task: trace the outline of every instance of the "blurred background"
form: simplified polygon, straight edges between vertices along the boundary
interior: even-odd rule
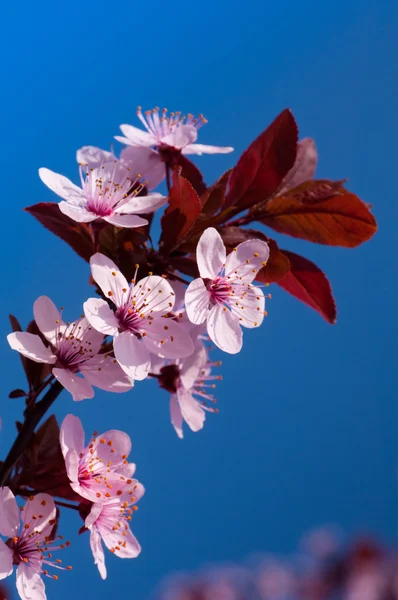
[[[208,415],[204,431],[178,439],[169,421],[168,396],[154,381],[137,384],[133,392],[116,398],[101,392],[78,405],[64,392],[54,407],[59,421],[71,411],[82,419],[87,433],[112,427],[126,429],[133,439],[133,459],[147,492],[133,521],[133,529],[143,548],[140,558],[126,562],[107,553],[108,579],[103,583],[94,565],[87,534],[78,537],[81,520],[64,509],[60,529],[73,542],[68,556],[75,569],[46,584],[49,598],[85,598],[89,593],[103,599],[112,593],[146,600],[166,574],[224,561],[238,562],[259,552],[291,552],[304,532],[326,522],[338,524],[347,535],[372,534],[393,545],[397,534],[397,448],[396,349],[397,263],[395,253],[397,203],[395,187],[397,115],[397,44],[398,4],[386,0],[278,1],[247,0],[244,4],[205,0],[198,5],[178,1],[173,4],[93,1],[60,3],[26,0],[2,5],[1,61],[2,149],[2,220],[1,253],[4,264],[0,323],[1,405],[0,457],[5,455],[15,435],[15,420],[22,416],[23,400],[7,398],[9,391],[24,384],[18,355],[9,349],[5,337],[10,330],[7,315],[12,311],[25,326],[31,318],[35,297],[47,293],[73,319],[90,293],[87,265],[70,249],[22,211],[23,207],[41,201],[55,201],[55,197],[40,181],[36,170],[43,165],[76,180],[75,150],[90,143],[108,149],[120,123],[135,123],[136,105],[204,114],[210,122],[200,132],[200,143],[235,146],[235,154],[196,158],[209,184],[234,163],[247,146],[285,106],[292,109],[303,137],[315,137],[320,157],[317,177],[349,180],[347,186],[372,206],[380,228],[374,239],[353,251],[284,239],[284,246],[315,261],[330,278],[338,307],[338,323],[331,327],[318,315],[274,285],[266,322],[259,330],[247,331],[240,356],[222,356],[224,381],[217,388],[219,415]]]

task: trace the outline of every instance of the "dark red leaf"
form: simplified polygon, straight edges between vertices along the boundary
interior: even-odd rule
[[[226,190],[232,169],[229,169],[211,186],[201,195],[200,199],[202,207],[202,211],[206,218],[216,214],[223,206],[225,202],[225,196]]]
[[[25,210],[37,219],[41,224],[70,245],[75,252],[85,260],[88,261],[93,253],[93,244],[90,227],[85,223],[78,223],[62,213],[56,203],[43,202],[25,208]]]
[[[197,193],[199,195],[203,194],[206,189],[206,185],[203,180],[203,177],[200,171],[195,164],[191,162],[188,158],[180,153],[176,160],[176,166],[181,168],[181,175],[190,182],[192,186]]]
[[[261,135],[253,142],[240,158],[231,175],[227,200],[227,206],[235,205],[242,210],[266,199],[276,192],[282,181],[294,164],[297,150],[298,132],[295,120],[289,109],[285,109]]]
[[[329,323],[334,324],[336,321],[336,305],[332,293],[330,284],[323,272],[313,263],[305,258],[289,251],[283,250],[282,252],[286,255],[290,263],[290,270],[282,279],[278,281],[278,285],[300,300],[319,312]]]
[[[169,202],[161,221],[162,227],[162,233],[160,245],[162,253],[169,252],[177,247],[194,225],[201,211],[200,199],[190,183],[176,171],[174,171],[172,177],[173,184],[169,196]]]
[[[255,218],[278,232],[317,243],[334,246],[351,247],[356,247],[373,236],[377,229],[376,221],[366,205],[355,195],[342,188],[341,182],[334,182],[313,180],[305,183],[282,196],[273,198]]]
[[[14,389],[16,390],[12,390],[9,394],[9,398],[13,399],[15,398],[26,397],[27,395],[27,393],[21,389]]]
[[[287,257],[279,248],[276,242],[272,239],[268,239],[268,243],[270,248],[270,255],[268,260],[266,266],[262,268],[256,276],[256,280],[265,283],[274,283],[279,281],[290,271],[290,263]]]

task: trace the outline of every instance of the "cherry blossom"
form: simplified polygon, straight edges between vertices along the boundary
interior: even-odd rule
[[[113,498],[105,502],[100,502],[93,504],[90,512],[85,521],[85,525],[90,532],[90,545],[94,557],[94,561],[98,568],[102,579],[106,579],[107,573],[105,563],[105,559],[102,544],[102,540],[110,551],[120,558],[135,558],[141,553],[141,548],[137,540],[130,530],[129,524],[133,513],[138,507],[127,501],[123,501],[117,498]]]
[[[135,279],[129,284],[116,265],[107,256],[97,253],[90,258],[92,276],[101,289],[105,297],[109,299],[116,309],[114,313],[106,300],[98,298],[91,298],[84,303],[84,311],[87,319],[93,327],[105,335],[112,335],[114,339],[114,354],[120,365],[127,375],[134,379],[142,380],[147,376],[150,369],[150,353],[165,358],[182,358],[190,355],[193,350],[193,343],[188,331],[168,315],[174,308],[175,294],[169,282],[163,277],[150,275],[135,283]]]
[[[60,429],[60,443],[65,462],[66,469],[72,489],[83,498],[93,502],[106,501],[113,497],[132,503],[137,502],[142,496],[145,488],[133,477],[137,465],[128,462],[127,458],[131,450],[131,440],[125,432],[116,430],[110,430],[98,435],[96,431],[85,448],[84,441],[84,431],[80,419],[70,414],[65,417]]]
[[[198,136],[198,131],[207,121],[201,114],[197,119],[190,114],[186,117],[179,112],[167,114],[167,109],[163,109],[159,116],[159,107],[142,113],[141,106],[137,110],[137,115],[146,130],[139,129],[133,126],[125,124],[120,126],[123,136],[115,136],[116,139],[126,145],[149,148],[153,147],[157,149],[162,146],[171,147],[181,151],[184,154],[194,154],[198,155],[207,154],[223,154],[233,152],[233,147],[224,147],[204,145],[195,143]]]
[[[28,358],[36,362],[54,365],[52,369],[52,374],[72,395],[76,401],[94,397],[94,391],[92,385],[110,392],[126,392],[132,388],[132,382],[121,369],[114,358],[100,352],[104,336],[94,329],[89,323],[86,318],[82,317],[71,323],[64,323],[61,314],[51,300],[45,296],[41,296],[34,302],[34,315],[37,326],[50,345],[46,346],[39,335],[26,332],[15,332],[8,335],[7,339],[12,349],[16,350]]]
[[[133,172],[125,165],[116,160],[112,160],[94,168],[85,165],[80,165],[81,188],[77,186],[65,177],[46,168],[39,169],[39,175],[43,182],[54,192],[64,200],[58,204],[61,212],[78,222],[91,222],[101,219],[106,222],[119,227],[135,228],[147,225],[149,221],[137,215],[154,212],[166,202],[166,198],[160,194],[155,193],[144,196],[137,195],[144,187],[137,174]]]
[[[187,289],[185,299],[187,315],[194,324],[206,323],[208,335],[217,347],[226,352],[233,354],[239,352],[242,346],[242,326],[249,328],[258,327],[263,322],[265,301],[263,291],[251,284],[257,273],[266,262],[269,255],[269,249],[266,243],[257,239],[248,240],[238,245],[227,257],[225,245],[216,229],[208,227],[199,240],[196,253],[198,266],[201,277],[191,282]]]
[[[208,351],[200,337],[196,343],[194,352],[189,357],[173,361],[156,359],[152,361],[152,373],[157,376],[160,387],[170,392],[170,411],[171,421],[179,438],[183,438],[183,420],[187,423],[191,430],[195,432],[203,428],[206,411],[218,412],[215,407],[208,405],[216,402],[209,390],[215,388],[214,380],[221,380],[221,376],[213,375],[211,371],[212,367],[218,366],[222,363],[209,361]]]
[[[0,534],[8,538],[6,542],[0,539],[0,580],[8,576],[13,572],[13,565],[17,566],[16,575],[16,582],[18,593],[22,600],[46,600],[45,588],[42,575],[57,579],[58,575],[48,575],[47,565],[57,569],[70,570],[72,566],[62,567],[60,559],[52,560],[52,552],[68,547],[70,542],[63,542],[62,535],[54,538],[53,533],[56,522],[56,510],[53,499],[48,494],[40,493],[30,497],[20,510],[13,494],[8,487],[2,487],[0,491]]]

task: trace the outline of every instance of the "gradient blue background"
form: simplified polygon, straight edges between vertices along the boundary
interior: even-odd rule
[[[2,418],[1,451],[4,455],[14,435],[14,421],[21,416],[23,401],[6,399],[9,390],[24,385],[18,356],[7,347],[8,313],[15,313],[26,326],[32,315],[32,303],[39,294],[48,294],[74,318],[89,293],[87,265],[59,240],[38,225],[22,208],[35,202],[55,200],[36,175],[41,165],[75,178],[74,152],[81,145],[92,144],[107,148],[122,122],[135,123],[135,105],[204,113],[210,122],[200,133],[200,142],[236,146],[235,155],[197,158],[208,183],[233,164],[247,145],[287,105],[297,117],[301,135],[315,137],[320,155],[318,176],[340,179],[350,177],[348,186],[373,207],[380,229],[374,240],[355,250],[335,249],[287,239],[282,244],[309,257],[323,268],[331,280],[339,309],[338,324],[332,328],[315,313],[274,286],[269,318],[260,330],[246,332],[244,349],[239,356],[223,356],[223,380],[217,391],[220,415],[210,415],[202,432],[178,440],[169,422],[168,395],[151,382],[139,383],[133,392],[116,398],[99,392],[94,400],[74,404],[66,392],[55,405],[58,419],[72,411],[83,420],[86,431],[125,428],[132,436],[139,477],[148,488],[132,526],[144,549],[138,560],[124,561],[107,554],[108,580],[102,583],[93,564],[87,535],[78,538],[75,532],[81,525],[77,515],[63,511],[61,529],[74,543],[65,560],[74,564],[74,570],[47,584],[49,599],[85,598],[89,593],[103,599],[114,593],[145,600],[164,574],[219,560],[240,560],[256,550],[289,551],[304,530],[326,522],[338,523],[350,533],[370,531],[388,540],[395,540],[398,502],[396,483],[397,450],[396,337],[397,292],[396,233],[397,40],[398,4],[385,0],[290,1],[202,2],[146,3],[93,1],[60,3],[23,1],[2,6],[1,54],[2,214],[1,252],[3,265],[0,329]]]

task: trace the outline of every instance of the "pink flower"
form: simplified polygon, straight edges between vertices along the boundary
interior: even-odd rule
[[[107,431],[102,434],[94,433],[86,447],[84,443],[84,431],[80,419],[72,415],[66,415],[60,430],[60,443],[65,462],[66,469],[72,489],[82,497],[93,502],[106,501],[112,497],[133,503],[139,500],[144,492],[144,488],[137,480],[132,478],[136,468],[135,463],[128,463],[127,459],[131,449],[131,441],[128,435],[122,431],[114,430]]]
[[[65,324],[62,319],[61,314],[50,299],[45,296],[40,296],[34,304],[34,315],[37,326],[49,343],[46,347],[39,336],[26,332],[15,332],[8,335],[7,339],[11,347],[35,362],[53,364],[52,373],[61,384],[71,393],[74,400],[81,400],[94,397],[93,385],[104,390],[114,392],[126,392],[132,388],[131,380],[125,375],[113,357],[100,353],[101,346],[104,336],[92,328],[86,318],[80,318],[71,323]],[[84,376],[79,378],[78,373]]]
[[[150,370],[150,352],[157,356],[168,358],[181,358],[190,355],[193,350],[193,345],[189,332],[172,318],[167,318],[174,305],[175,294],[169,282],[162,277],[153,275],[146,277],[135,284],[135,279],[130,286],[116,265],[104,255],[97,253],[90,258],[92,276],[101,289],[105,297],[110,299],[116,309],[114,313],[104,299],[92,298],[85,302],[84,309],[86,317],[93,327],[105,335],[114,335],[114,354],[120,365],[127,375],[134,379],[143,380]]]
[[[317,165],[318,157],[316,147],[313,139],[309,138],[305,138],[298,143],[296,159],[292,169],[287,174],[283,180],[280,187],[277,192],[276,195],[280,196],[289,190],[298,186],[307,181],[313,179]]]
[[[48,565],[58,569],[69,570],[73,567],[60,567],[61,560],[51,561],[52,553],[69,545],[69,542],[59,543],[63,536],[53,537],[53,532],[56,521],[56,510],[53,499],[47,494],[40,493],[31,497],[21,509],[21,523],[20,519],[20,511],[14,496],[8,487],[2,487],[0,491],[0,534],[9,538],[6,542],[0,539],[0,580],[8,576],[13,572],[13,565],[17,565],[16,578],[17,591],[22,600],[46,600],[45,587],[41,576],[45,575],[57,579],[56,575],[50,576],[43,566]]]
[[[115,135],[115,139],[127,145],[150,148],[151,147],[158,148],[162,146],[169,146],[181,151],[184,154],[194,154],[198,155],[207,154],[229,153],[233,151],[233,147],[223,147],[203,145],[195,143],[198,135],[198,130],[208,121],[201,115],[196,119],[190,114],[186,117],[182,117],[180,112],[172,113],[167,117],[167,109],[162,110],[161,116],[159,116],[159,109],[157,108],[145,112],[145,117],[142,113],[140,106],[137,110],[137,115],[146,130],[139,129],[131,125],[123,124],[120,128],[125,137]]]
[[[163,179],[165,174],[163,163],[160,161],[157,153],[149,148],[128,146],[121,151],[120,156],[120,162],[126,166],[133,173],[141,174],[141,181],[145,181],[146,187],[151,190],[157,187]],[[86,164],[90,168],[96,168],[101,166],[105,163],[117,160],[116,156],[111,152],[92,146],[85,146],[77,151],[76,157],[78,164]]]
[[[110,551],[120,558],[135,558],[140,554],[141,548],[137,540],[130,530],[129,523],[132,517],[133,510],[139,508],[121,500],[114,498],[106,502],[98,502],[93,505],[90,513],[85,521],[85,525],[90,531],[90,544],[94,559],[102,578],[105,579],[107,574],[105,564],[105,560],[102,545],[102,540]]]
[[[86,165],[80,165],[81,188],[72,183],[69,179],[46,168],[39,169],[39,175],[43,182],[54,192],[64,200],[58,204],[61,212],[78,222],[91,222],[100,219],[118,227],[136,228],[147,225],[148,221],[136,215],[154,212],[166,202],[166,197],[159,194],[152,194],[145,196],[136,196],[143,186],[136,173],[132,173],[123,163],[113,160],[95,168],[90,168]]]
[[[182,425],[184,420],[194,433],[203,428],[205,417],[205,411],[218,412],[216,408],[209,406],[206,402],[216,403],[214,398],[207,390],[215,388],[214,380],[221,380],[221,376],[211,375],[211,368],[222,363],[209,361],[208,352],[201,339],[197,339],[195,351],[189,357],[172,361],[153,361],[152,372],[158,375],[159,386],[171,393],[170,402],[170,411],[171,421],[179,438],[183,438],[183,432]]]
[[[242,344],[242,333],[241,326],[252,328],[259,326],[263,322],[265,301],[263,291],[251,284],[257,273],[266,262],[269,255],[269,248],[265,242],[255,239],[246,241],[240,244],[227,257],[225,245],[216,229],[208,228],[203,233],[198,243],[196,256],[201,277],[191,282],[186,292],[185,301],[188,318],[197,325],[206,322],[208,335],[217,347],[233,355],[241,350]]]

